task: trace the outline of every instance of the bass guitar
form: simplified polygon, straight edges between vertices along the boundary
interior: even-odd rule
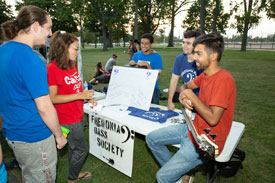
[[[192,117],[192,113],[189,109],[182,107],[182,112],[185,118],[186,123],[190,131],[194,138],[194,139],[198,145],[201,150],[207,152],[210,156],[214,157],[212,156],[216,157],[218,154],[219,153],[218,146],[214,143],[204,134],[199,135],[197,132],[197,131],[193,124]]]

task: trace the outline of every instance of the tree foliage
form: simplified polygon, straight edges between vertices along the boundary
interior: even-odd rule
[[[275,18],[275,1],[273,0],[261,0],[261,5],[259,9],[259,11],[263,10],[265,11],[268,18]]]
[[[127,24],[129,20],[127,17],[128,12],[127,5],[129,2],[126,0],[107,0],[103,1],[99,0],[89,0],[87,4],[87,9],[85,21],[85,25],[90,31],[95,32],[100,32],[103,37],[103,50],[107,50],[107,46],[108,47],[112,46],[113,35],[116,39],[117,40],[126,35],[126,22]]]
[[[4,22],[13,18],[12,9],[11,11],[11,6],[6,4],[5,0],[0,0],[0,24],[2,24]]]
[[[249,29],[250,29],[254,26],[258,25],[259,22],[261,18],[259,15],[259,12],[258,12],[260,5],[258,0],[243,0],[243,2],[238,3],[235,1],[233,5],[233,12],[235,12],[235,23],[233,24],[233,28],[237,28],[237,31],[242,34],[242,40],[241,51],[246,51],[247,40],[247,36]]]
[[[176,15],[182,11],[183,11],[182,8],[183,6],[189,3],[189,1],[187,0],[169,0],[168,3],[168,7],[167,5],[168,11],[167,18],[169,19],[171,23],[170,26],[171,27],[169,35],[168,47],[173,47],[174,45],[174,29],[175,19]]]
[[[154,34],[158,28],[161,22],[161,20],[163,20],[168,13],[167,9],[168,1],[168,0],[142,0],[138,1],[139,15],[139,20],[138,29],[139,35],[141,35],[145,33],[149,33]]]
[[[21,8],[22,6],[27,5],[35,5],[43,9],[48,12],[51,16],[53,24],[52,30],[53,32],[57,30],[64,30],[68,32],[76,32],[77,30],[77,24],[74,15],[73,11],[73,7],[71,5],[70,1],[64,0],[46,0],[48,1],[42,0],[23,0],[23,2],[17,2],[16,7],[17,10]]]
[[[187,17],[183,20],[182,27],[187,29],[185,30],[200,30],[200,12],[201,2],[200,0],[196,0],[191,6],[188,11],[188,13]],[[205,0],[205,10],[206,8],[204,22],[205,20],[205,32],[207,33],[212,32],[212,25],[214,17],[215,7],[216,2],[213,0]],[[220,33],[225,33],[225,30],[228,26],[228,21],[230,17],[230,13],[224,13],[224,10],[222,2],[219,3],[219,8],[217,20],[217,31]]]

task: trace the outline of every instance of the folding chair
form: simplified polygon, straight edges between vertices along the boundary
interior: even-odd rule
[[[220,163],[228,162],[232,156],[232,155],[238,144],[243,134],[245,129],[245,125],[239,122],[237,122],[233,121],[230,131],[225,143],[223,150],[220,154],[219,156],[212,160],[209,160],[208,162],[206,182],[209,183],[213,183],[216,177],[218,177],[218,181],[220,182],[220,170],[218,166],[219,162]]]

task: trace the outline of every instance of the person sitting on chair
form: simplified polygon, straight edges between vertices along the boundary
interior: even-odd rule
[[[169,110],[174,110],[175,108],[174,101],[179,102],[178,99],[179,95],[179,91],[177,91],[177,87],[179,78],[182,78],[183,83],[187,83],[192,80],[196,77],[201,74],[201,71],[197,69],[196,64],[196,63],[193,58],[193,43],[196,38],[197,37],[201,35],[201,33],[197,31],[189,31],[184,33],[184,39],[183,37],[182,47],[183,53],[179,54],[176,58],[172,70],[172,75],[170,81],[168,92],[168,104],[167,106]],[[199,89],[195,89],[194,92],[195,92],[197,96],[199,92]]]
[[[146,33],[141,36],[141,51],[135,53],[132,59],[129,63],[130,66],[134,66],[145,67],[146,69],[157,70],[158,70],[159,73],[158,78],[156,82],[154,91],[151,103],[155,104],[159,104],[159,100],[161,93],[159,88],[159,84],[158,80],[159,80],[160,73],[163,68],[162,58],[161,55],[154,50],[152,48],[154,41],[154,40],[153,36],[149,33]]]
[[[202,70],[203,73],[191,81],[181,87],[182,91],[180,94],[179,101],[187,108],[191,111],[194,107],[197,112],[193,123],[199,135],[205,134],[204,129],[211,129],[210,134],[216,134],[215,142],[218,147],[219,152],[222,152],[225,142],[231,128],[233,118],[236,100],[236,86],[233,78],[229,72],[220,68],[219,63],[224,47],[223,37],[217,33],[211,33],[209,34],[199,36],[193,43],[194,49],[194,59],[196,62],[197,68]],[[192,134],[188,130],[187,124],[173,125],[153,131],[146,136],[146,141],[148,146],[159,163],[161,167],[156,176],[158,183],[162,183],[175,182],[181,178],[192,169],[203,163],[205,152],[199,149]],[[180,149],[172,156],[166,146],[168,144],[180,144]],[[199,95],[198,97],[193,91],[194,88],[200,88]],[[214,140],[209,137],[212,142]]]

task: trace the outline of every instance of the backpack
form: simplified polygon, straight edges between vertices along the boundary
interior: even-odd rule
[[[237,172],[239,169],[240,168],[242,169],[243,167],[242,162],[244,161],[245,157],[245,152],[236,148],[233,153],[229,161],[224,163],[218,163],[217,165],[219,170],[220,175],[224,177],[231,177],[235,176]]]

